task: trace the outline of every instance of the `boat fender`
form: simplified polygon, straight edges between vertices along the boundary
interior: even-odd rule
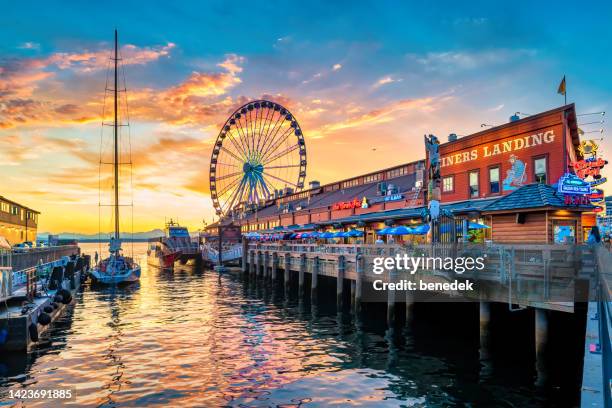
[[[52,306],[48,305],[46,306],[45,306],[43,310],[44,310],[44,312],[48,313],[52,313],[54,309]]]
[[[72,296],[70,292],[66,289],[62,289],[60,290],[56,293],[62,297],[61,303],[68,304],[72,301]]]
[[[51,322],[51,318],[49,314],[42,312],[38,317],[38,323],[40,323],[42,325],[47,325]]]
[[[31,341],[36,342],[38,342],[39,338],[38,333],[38,329],[36,324],[35,323],[31,323],[28,328],[29,334]]]
[[[58,303],[62,303],[63,302],[63,298],[62,297],[59,293],[59,292],[58,290],[58,294],[55,295],[53,299],[54,301],[54,302]]]

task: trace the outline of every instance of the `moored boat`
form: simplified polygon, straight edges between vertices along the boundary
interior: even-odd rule
[[[109,257],[100,261],[93,269],[90,274],[91,278],[95,283],[107,285],[112,285],[135,282],[140,279],[141,269],[139,265],[135,262],[133,258],[123,256],[119,229],[120,225],[119,178],[119,167],[120,161],[119,146],[120,142],[119,137],[119,127],[125,125],[119,124],[118,105],[118,62],[120,59],[118,55],[118,39],[117,32],[115,29],[114,54],[114,58],[110,58],[114,61],[114,85],[113,89],[114,115],[114,119],[112,124],[113,130],[113,152],[112,156],[113,176],[114,180],[113,185],[113,204],[112,204],[114,224],[114,233],[109,243]],[[101,165],[104,161],[100,159]]]
[[[198,261],[200,254],[197,242],[193,242],[187,228],[172,220],[166,223],[165,236],[149,240],[149,248],[147,252],[147,263],[153,266],[166,269],[173,268],[175,262],[179,261],[181,264],[185,264],[191,259]]]

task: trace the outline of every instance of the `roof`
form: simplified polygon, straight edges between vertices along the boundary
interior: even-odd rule
[[[0,200],[3,201],[4,201],[10,204],[15,205],[34,213],[39,214],[41,213],[38,211],[23,205],[18,203],[3,196],[0,196]]]
[[[588,210],[594,207],[590,205],[582,205],[573,207],[569,207],[565,204],[563,196],[557,193],[556,189],[550,185],[534,183],[522,186],[513,192],[496,200],[482,209],[484,212],[495,211],[501,211],[552,207],[558,207],[566,209],[575,209]]]
[[[310,197],[296,199],[288,202],[295,206],[302,204],[305,209],[316,209],[330,206],[337,202],[354,200],[356,198],[360,199],[364,196],[370,198],[377,196],[377,189],[378,181],[374,181],[369,183],[347,188],[324,192],[313,195]],[[416,173],[411,173],[401,176],[384,180],[389,184],[395,185],[401,193],[409,194],[411,189],[415,186],[416,178]],[[267,217],[278,215],[283,212],[283,208],[280,208],[276,205],[270,205],[247,215],[246,219],[256,218],[261,219]]]

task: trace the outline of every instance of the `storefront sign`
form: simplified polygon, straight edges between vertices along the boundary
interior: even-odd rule
[[[579,153],[585,158],[590,157],[595,157],[597,153],[598,148],[598,144],[595,141],[591,140],[586,140],[581,142],[578,148]]]
[[[598,213],[602,212],[603,210],[603,208],[601,207],[596,207],[592,209],[593,212]]]
[[[567,173],[559,179],[557,188],[559,193],[563,194],[582,195],[587,195],[591,194],[591,184],[583,180],[577,176],[571,173]]]
[[[589,205],[590,203],[588,196],[582,195],[565,194],[564,197],[564,201],[565,205]]]
[[[528,136],[520,137],[499,143],[485,145],[479,148],[450,155],[441,158],[441,167],[445,167],[477,160],[480,158],[486,158],[496,156],[502,154],[509,153],[545,144],[553,143],[555,140],[555,134],[553,130],[548,131],[535,134]]]
[[[404,199],[404,195],[402,194],[394,194],[390,195],[371,198],[368,200],[370,205],[377,203],[384,202],[400,201],[400,200]]]
[[[356,208],[360,208],[362,205],[362,201],[356,198],[354,200],[350,201],[342,202],[338,202],[334,204],[333,203],[332,209],[335,210],[352,209]]]
[[[584,179],[590,176],[596,179],[600,178],[600,171],[608,162],[600,158],[590,158],[571,163],[571,167],[572,166],[576,175],[581,178]]]
[[[594,203],[601,202],[604,198],[604,194],[603,190],[599,189],[592,189],[592,193],[589,196],[590,199],[592,203]]]
[[[600,178],[589,182],[590,186],[596,186],[604,184],[606,181],[607,183],[607,178],[603,177]]]

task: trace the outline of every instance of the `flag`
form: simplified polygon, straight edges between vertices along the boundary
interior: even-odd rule
[[[557,92],[562,95],[566,95],[566,80],[565,75],[559,85]]]

